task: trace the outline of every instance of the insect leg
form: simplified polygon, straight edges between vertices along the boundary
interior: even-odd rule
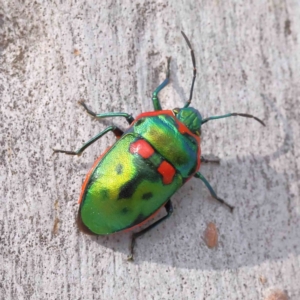
[[[263,121],[256,117],[252,115],[243,113],[229,113],[229,114],[218,116],[214,116],[207,118],[206,118],[202,120],[202,124],[203,124],[211,120],[214,120],[224,118],[235,116],[239,116],[248,118],[252,118],[259,122],[261,125],[265,126],[265,123]]]
[[[203,156],[201,156],[200,159],[201,163],[214,163],[218,164],[220,163],[220,159],[219,158],[211,159],[207,159]]]
[[[94,117],[99,118],[116,117],[122,117],[126,118],[127,121],[130,125],[134,120],[134,119],[130,114],[122,112],[115,112],[103,113],[97,114],[89,109],[84,102],[85,101],[79,101],[79,104],[83,106],[87,112],[88,113]]]
[[[167,215],[158,220],[146,228],[142,230],[139,232],[133,234],[132,237],[130,248],[130,253],[131,251],[130,257],[129,255],[128,260],[133,260],[134,247],[136,238],[140,237],[141,236],[161,223],[172,215],[173,211],[173,207],[170,198],[166,204],[165,203],[165,207],[167,214]]]
[[[209,183],[203,175],[199,172],[198,172],[193,176],[200,179],[201,179],[204,184],[205,184],[209,191],[212,197],[224,205],[225,205],[229,208],[231,212],[233,211],[234,207],[225,202],[224,200],[218,197],[213,189]]]
[[[166,78],[155,90],[152,95],[152,100],[154,108],[155,111],[159,110],[163,110],[162,109],[158,96],[158,93],[169,83],[170,73],[170,63],[171,57],[168,57],[167,60],[167,69]]]
[[[76,151],[69,151],[65,150],[53,149],[54,153],[64,153],[68,155],[76,155],[80,156],[85,149],[100,138],[107,133],[111,131],[114,133],[117,138],[120,138],[123,133],[124,132],[117,127],[115,126],[109,126],[104,130],[84,144],[81,148]]]

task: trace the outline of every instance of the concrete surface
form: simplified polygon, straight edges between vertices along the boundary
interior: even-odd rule
[[[299,197],[300,155],[300,100],[300,0],[206,1],[79,1],[30,1],[0,0],[0,216],[0,299],[254,299],[265,299],[274,290],[293,300],[300,300],[300,201]],[[215,188],[218,194],[236,207],[233,214],[213,200],[201,182],[193,178],[172,198],[175,209],[172,218],[137,241],[135,262],[128,262],[130,233],[105,237],[89,237],[78,232],[75,222],[81,183],[96,157],[115,140],[111,133],[86,150],[80,158],[52,154],[52,148],[78,149],[80,145],[112,123],[126,129],[126,122],[121,119],[98,121],[87,115],[77,102],[82,99],[96,112],[123,111],[137,115],[142,112],[152,110],[151,93],[164,77],[167,56],[171,56],[171,84],[161,94],[162,106],[167,109],[182,106],[188,96],[192,75],[190,54],[179,30],[184,30],[194,46],[198,70],[193,105],[205,116],[234,112],[247,112],[262,118],[268,126],[264,128],[253,120],[234,118],[210,122],[203,127],[202,142],[203,153],[213,154],[221,158],[221,165],[202,165],[201,170]],[[209,250],[202,237],[209,222],[214,223],[218,231],[218,246]]]

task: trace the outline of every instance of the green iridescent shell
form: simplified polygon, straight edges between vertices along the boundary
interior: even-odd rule
[[[142,158],[138,155],[131,154],[129,151],[130,144],[139,137],[135,134],[127,134],[117,141],[101,160],[91,176],[80,208],[80,213],[83,223],[93,232],[97,234],[108,234],[128,228],[140,223],[146,219],[159,209],[182,184],[182,178],[180,174],[176,173],[171,184],[167,185],[163,184],[161,176],[158,176],[157,171]]]
[[[181,134],[176,121],[173,117],[163,114],[147,117],[138,117],[134,123],[114,145],[104,155],[97,164],[92,173],[88,175],[87,181],[82,195],[79,216],[84,225],[92,232],[96,234],[109,234],[129,228],[141,223],[146,220],[168,201],[172,195],[176,192],[196,169],[199,152],[197,142],[187,134]],[[145,147],[152,153],[143,153]],[[134,149],[132,145],[138,145]]]

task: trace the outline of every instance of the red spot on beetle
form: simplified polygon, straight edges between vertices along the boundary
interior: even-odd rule
[[[130,153],[134,154],[135,153],[139,154],[140,156],[144,158],[148,158],[154,153],[154,149],[151,147],[149,143],[148,143],[144,140],[138,140],[130,145]]]
[[[163,161],[160,165],[157,170],[163,177],[163,182],[164,184],[168,184],[172,183],[173,179],[174,176],[176,172],[173,166],[166,161]]]

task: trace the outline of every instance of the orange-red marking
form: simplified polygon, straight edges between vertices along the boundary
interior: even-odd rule
[[[177,124],[179,132],[182,134],[186,133],[191,136],[195,138],[199,146],[198,145],[197,162],[197,166],[194,173],[187,179],[187,181],[191,179],[198,170],[199,170],[201,162],[200,158],[201,158],[200,138],[199,136],[193,133],[181,122],[178,119],[174,118]]]
[[[146,112],[140,114],[136,117],[134,121],[130,126],[131,127],[135,122],[141,118],[146,117],[150,117],[160,115],[168,115],[174,117],[174,115],[173,111],[169,110],[162,110],[158,111],[154,111]]]
[[[172,183],[172,181],[176,172],[173,166],[166,161],[163,161],[160,165],[157,170],[163,177],[163,182],[164,184],[168,184]]]
[[[130,147],[130,153],[134,154],[135,153],[139,154],[140,156],[144,158],[148,158],[154,153],[154,149],[151,147],[149,143],[144,140],[137,140],[137,141],[131,144]]]

